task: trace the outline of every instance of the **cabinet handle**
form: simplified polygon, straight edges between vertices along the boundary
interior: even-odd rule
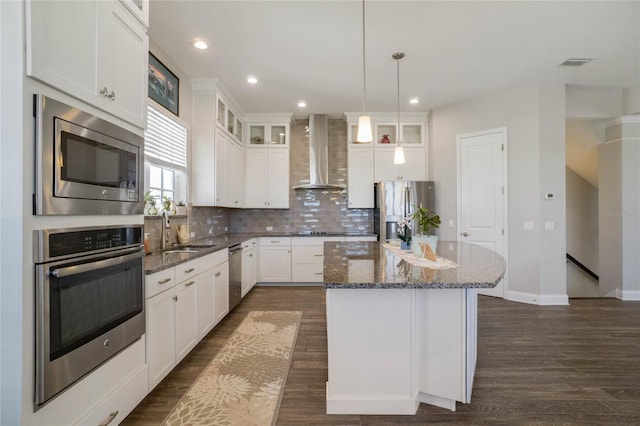
[[[321,272],[316,272],[318,273],[314,273],[314,275],[323,275],[323,273]]]
[[[189,282],[185,284],[185,287],[188,287],[194,284],[196,282],[192,280],[192,281]]]
[[[186,270],[185,269],[185,273],[190,273],[194,271],[196,269],[194,268],[190,268]]]
[[[221,272],[217,272],[215,275],[215,277],[220,277],[221,276]]]
[[[116,95],[114,91],[111,91],[111,93],[107,95],[107,99],[108,97],[111,101],[115,101]]]
[[[274,243],[280,243],[280,241],[276,240],[272,240],[269,242]]]
[[[104,88],[103,86],[103,90],[102,88],[99,93],[104,96],[106,97],[108,93],[108,90],[106,86]]]
[[[169,282],[170,280],[171,282],[171,278],[166,278],[157,282],[159,283],[157,284],[164,284]]]
[[[172,298],[176,303],[178,300],[178,296],[176,295]]]
[[[108,415],[106,419],[104,419],[100,424],[99,422],[98,426],[106,426],[110,424],[115,418],[119,413],[119,411],[117,410],[113,412],[112,412]]]
[[[321,257],[324,255],[322,254],[314,254],[315,257]]]
[[[250,254],[249,257],[253,257],[253,254]]]

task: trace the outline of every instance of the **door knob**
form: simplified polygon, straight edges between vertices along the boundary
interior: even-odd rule
[[[461,235],[465,237],[469,235],[467,232],[462,232]]]

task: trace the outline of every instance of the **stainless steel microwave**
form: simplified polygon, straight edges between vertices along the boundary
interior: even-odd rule
[[[42,95],[34,95],[34,113],[36,121],[36,149],[34,209],[35,215],[64,215],[143,214],[144,141],[142,137],[86,112]]]

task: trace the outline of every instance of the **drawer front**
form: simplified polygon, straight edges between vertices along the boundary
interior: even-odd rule
[[[347,236],[346,239],[347,242],[354,242],[373,241],[377,241],[377,236],[375,235],[368,235],[366,236]]]
[[[182,282],[191,278],[228,260],[228,250],[224,249],[208,255],[175,266],[176,282]]]
[[[292,265],[292,282],[323,282],[323,267],[322,263],[318,264],[296,264]]]
[[[291,244],[291,238],[289,237],[262,237],[260,240],[260,244],[262,247],[271,246],[290,246]]]
[[[258,239],[254,238],[253,239],[245,241],[242,244],[243,250],[248,250],[255,249],[257,246],[257,240]]]
[[[172,267],[146,276],[146,289],[145,287],[146,292],[145,297],[148,299],[161,292],[174,286],[177,282],[175,275],[175,269],[176,268]]]
[[[292,245],[297,246],[301,246],[308,245],[313,246],[317,245],[322,246],[325,241],[334,241],[341,242],[345,241],[345,236],[316,236],[314,237],[292,237]]]
[[[292,264],[314,264],[318,263],[322,264],[323,260],[323,245],[313,246],[298,246],[294,245],[292,248]]]

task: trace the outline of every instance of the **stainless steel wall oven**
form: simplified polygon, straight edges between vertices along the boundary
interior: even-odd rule
[[[143,193],[144,154],[142,137],[90,114],[42,95],[34,95],[34,114],[36,121],[36,148],[34,214],[47,215],[75,214],[80,215],[109,214],[142,214],[144,206]]]
[[[142,224],[129,226],[55,229],[34,231],[34,252],[36,287],[36,334],[35,338],[36,364],[35,408],[37,409],[59,393],[142,336],[145,331],[144,290],[144,252],[142,246]]]

